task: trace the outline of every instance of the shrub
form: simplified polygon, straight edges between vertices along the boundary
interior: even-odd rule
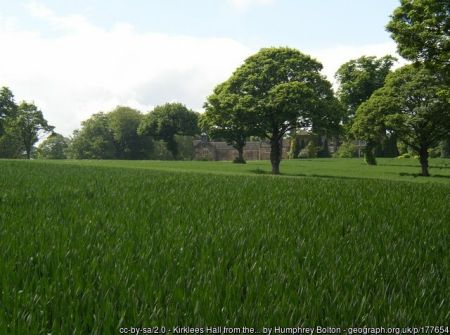
[[[333,155],[333,157],[338,158],[352,158],[357,156],[357,148],[353,143],[349,142],[344,142],[338,149]]]
[[[408,152],[406,153],[405,153],[397,157],[399,159],[418,159],[418,156],[412,153]]]
[[[314,141],[310,141],[305,148],[301,150],[299,154],[299,158],[315,158],[317,157],[318,149]]]

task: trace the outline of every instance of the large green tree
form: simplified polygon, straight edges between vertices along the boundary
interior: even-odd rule
[[[251,125],[252,121],[247,110],[242,108],[242,104],[239,103],[239,94],[229,93],[229,82],[224,82],[215,88],[213,94],[208,97],[205,106],[205,111],[200,118],[199,123],[202,130],[207,132],[210,137],[217,139],[222,139],[238,151],[238,156],[235,160],[236,163],[245,163],[243,152],[248,137],[253,134]]]
[[[392,66],[396,59],[389,55],[379,58],[372,56],[363,56],[345,63],[338,69],[335,76],[339,84],[338,92],[337,92],[339,100],[346,110],[343,120],[344,126],[346,133],[352,137],[351,129],[354,119],[356,111],[361,104],[369,99],[375,90],[383,87],[386,77],[390,72]],[[360,139],[366,138],[366,145],[364,149],[364,154],[366,162],[371,165],[376,164],[376,160],[374,154],[375,147],[381,143],[386,144],[392,144],[393,149],[387,148],[388,152],[396,150],[396,138],[395,134],[389,134],[392,139],[387,137],[386,130],[382,128],[379,128],[380,133],[376,137],[365,134],[358,133]]]
[[[82,122],[82,126],[80,130],[75,131],[68,151],[71,158],[82,159],[147,159],[153,153],[153,143],[150,137],[146,136],[139,136],[137,130],[144,116],[138,111],[129,107],[119,106],[112,111],[107,113],[101,112],[93,115],[88,119]]]
[[[337,93],[339,99],[346,110],[344,122],[351,121],[354,117],[357,109],[364,101],[368,100],[374,91],[383,87],[386,77],[389,73],[392,66],[396,59],[389,55],[379,58],[372,56],[363,56],[357,59],[351,60],[341,65],[335,75],[339,85]]]
[[[340,116],[330,83],[321,75],[322,65],[311,57],[291,48],[264,48],[254,55],[245,60],[245,63],[236,70],[228,81],[224,89],[227,96],[233,97],[236,105],[235,110],[246,112],[251,123],[250,131],[256,136],[268,139],[271,145],[270,157],[273,174],[280,174],[279,168],[282,156],[282,140],[286,133],[295,128],[310,128],[318,132],[324,129],[329,129],[332,125],[337,126]]]
[[[446,77],[448,83],[450,72],[450,2],[447,0],[401,0],[399,7],[395,9],[387,26],[387,30],[391,33],[392,38],[397,42],[398,50],[399,54],[405,58],[439,70]]]
[[[17,132],[13,131],[9,125],[6,125],[6,130],[3,136],[0,136],[0,158],[23,158],[25,153],[23,142]]]
[[[413,149],[419,154],[423,176],[429,176],[428,163],[428,150],[450,136],[450,97],[447,93],[445,82],[438,75],[426,68],[412,65],[408,65],[397,70],[388,76],[384,87],[376,91],[367,102],[363,103],[358,110],[353,129],[356,133],[365,134],[369,140],[378,136],[380,127],[396,132],[400,140]]]
[[[37,150],[38,158],[43,159],[66,159],[67,157],[66,152],[70,144],[70,140],[62,135],[54,132],[49,136],[39,145]]]
[[[74,131],[74,132],[69,150],[69,154],[70,158],[79,159],[112,159],[116,158],[116,149],[114,143],[114,136],[112,131],[109,126],[109,121],[107,115],[102,112],[93,115],[88,119],[82,122],[82,129]]]
[[[9,118],[14,117],[17,111],[17,106],[15,102],[13,93],[10,89],[6,87],[2,87],[0,90],[0,137],[5,133],[6,124]]]
[[[166,142],[167,148],[173,155],[174,159],[178,159],[178,144],[176,140],[175,135],[191,136],[199,133],[198,120],[198,113],[188,109],[187,107],[180,103],[166,103],[166,104],[155,107],[153,111],[145,115],[138,129],[138,133],[141,135],[148,135],[157,140],[161,140]]]
[[[27,159],[31,158],[32,149],[34,144],[39,141],[40,137],[45,133],[52,131],[54,127],[49,125],[42,113],[35,104],[31,103],[23,102],[18,105],[16,117],[14,119],[12,128],[18,135],[24,146]]]
[[[147,136],[139,136],[137,130],[144,116],[138,111],[129,107],[119,106],[117,108],[107,114],[108,122],[108,126],[112,133],[113,137],[113,142],[116,149],[116,158],[121,159],[144,159],[148,157],[148,155],[152,149],[152,140]]]

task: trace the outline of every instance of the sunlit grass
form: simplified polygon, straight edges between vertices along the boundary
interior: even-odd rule
[[[281,169],[282,176],[293,177],[349,178],[358,178],[386,179],[400,181],[409,181],[425,183],[433,182],[450,184],[450,159],[442,159],[438,158],[430,160],[430,178],[425,178],[418,176],[421,170],[419,161],[415,159],[378,158],[378,166],[368,166],[363,159],[336,159],[326,158],[324,159],[306,159],[282,160]],[[51,163],[101,167],[112,167],[146,169],[168,171],[176,171],[219,174],[236,174],[247,175],[270,174],[271,169],[269,161],[250,161],[246,164],[232,164],[227,161],[208,162],[202,161],[120,161],[96,160],[70,161],[35,161],[30,163]]]
[[[0,161],[0,331],[7,334],[116,334],[121,326],[227,325],[232,326],[383,326],[444,325],[450,318],[450,253],[448,247],[450,236],[450,188],[448,184],[399,182],[374,179],[325,178],[281,178],[254,174],[255,162],[245,167],[242,175],[175,172],[161,162],[157,169],[122,168],[128,164],[135,167],[152,162],[100,162],[64,163]]]

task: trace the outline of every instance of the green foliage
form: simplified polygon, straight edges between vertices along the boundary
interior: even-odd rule
[[[107,114],[108,122],[108,127],[112,133],[114,146],[115,146],[115,158],[122,159],[143,159],[147,158],[152,150],[152,140],[147,136],[139,136],[137,131],[139,126],[143,119],[143,115],[138,111],[129,107],[119,106],[117,108]]]
[[[66,152],[70,144],[70,140],[61,135],[62,134],[52,133],[49,137],[40,144],[37,150],[37,154],[38,158],[43,159],[66,159],[67,157]]]
[[[310,141],[307,146],[306,149],[308,150],[308,154],[310,158],[316,158],[317,156],[318,149],[314,142],[315,141]]]
[[[441,157],[441,155],[442,147],[440,145],[433,147],[428,150],[429,156],[431,158],[436,158]]]
[[[139,126],[143,118],[142,114],[138,111],[128,107],[120,106],[108,113],[98,113],[93,115],[88,119],[82,122],[82,129],[75,131],[68,151],[71,158],[78,159],[145,159],[149,158],[153,151],[153,141],[147,136],[139,136],[137,132]]]
[[[388,76],[384,87],[376,91],[369,100],[362,104],[358,109],[356,118],[352,128],[353,133],[358,137],[370,143],[374,144],[380,141],[386,128],[393,131],[399,139],[420,154],[422,165],[422,175],[428,175],[428,149],[435,146],[443,139],[447,137],[450,131],[450,114],[449,101],[445,94],[445,84],[435,75],[427,69],[418,66],[408,65],[397,70]]]
[[[433,147],[438,145],[440,141],[448,137],[450,130],[450,105],[448,96],[443,95],[445,85],[437,76],[427,69],[410,65],[402,68],[398,70],[389,77],[384,88],[379,93],[380,99],[384,100],[391,105],[392,111],[386,115],[385,120],[387,127],[393,130],[401,140],[407,144],[420,154],[422,165],[422,175],[428,175],[428,150]]]
[[[253,135],[251,114],[249,114],[244,105],[239,103],[239,95],[230,91],[230,81],[226,81],[215,88],[213,94],[208,97],[205,106],[205,113],[202,114],[199,120],[199,124],[202,131],[207,133],[212,139],[221,139],[236,149],[239,155],[234,161],[236,163],[246,163],[243,154],[243,149],[249,136]]]
[[[272,178],[264,175],[242,176],[145,170],[136,167],[163,163],[155,162],[102,161],[78,163],[0,161],[0,219],[2,223],[0,257],[0,281],[1,285],[0,328],[7,334],[116,334],[120,327],[138,326],[221,325],[234,326],[251,325],[255,327],[302,324],[341,327],[371,325],[446,324],[448,317],[448,244],[450,208],[448,202],[450,191],[448,185],[334,178]],[[357,169],[369,170],[357,160],[341,160]],[[228,164],[221,169],[254,169],[256,165],[247,167]],[[175,169],[193,162],[165,162]],[[285,166],[299,166],[310,162],[291,160]],[[197,162],[197,166],[221,166],[213,163]],[[107,168],[116,162],[123,168]]]
[[[290,150],[288,154],[288,155],[290,159],[294,159],[298,158],[300,151],[300,149],[298,144],[298,140],[295,136],[291,138],[291,143]]]
[[[112,131],[109,126],[108,116],[102,112],[93,115],[88,119],[82,122],[82,128],[74,132],[69,151],[69,157],[75,159],[114,159],[116,150],[114,143],[114,136]]]
[[[331,157],[329,149],[328,138],[326,137],[322,138],[322,136],[319,136],[318,138],[319,144],[317,153],[317,157],[324,158]]]
[[[397,146],[398,139],[395,133],[388,133],[386,132],[384,136],[382,136],[381,142],[376,146],[375,151],[375,155],[378,157],[397,157],[400,153],[399,154],[398,144]]]
[[[356,147],[353,143],[349,142],[344,142],[339,146],[338,150],[332,155],[336,158],[353,158],[357,156],[357,149]]]
[[[167,148],[172,154],[174,159],[178,159],[178,145],[175,139],[175,135],[193,136],[199,133],[198,122],[198,113],[188,109],[180,103],[166,103],[166,104],[155,107],[154,110],[144,116],[138,128],[138,133],[141,135],[148,135],[157,140],[161,140],[166,142]]]
[[[416,159],[420,158],[416,155],[412,153],[406,152],[408,153],[405,153],[397,157],[399,159]]]
[[[446,139],[444,139],[441,143],[441,157],[444,158],[450,158],[450,137]]]
[[[377,162],[375,156],[375,147],[376,143],[371,141],[368,141],[366,144],[365,148],[363,150],[364,154],[364,158],[365,162],[369,165],[377,165]]]
[[[401,5],[395,9],[387,28],[393,38],[397,43],[399,54],[405,58],[412,61],[419,62],[437,69],[448,79],[450,64],[450,2],[447,0],[401,0]]]
[[[340,101],[346,109],[346,115],[344,119],[344,124],[352,121],[359,106],[364,102],[369,99],[373,92],[383,86],[386,76],[388,75],[393,64],[397,60],[390,55],[379,58],[372,56],[363,56],[357,59],[349,61],[341,66],[337,71],[335,76],[339,84],[338,95]]]
[[[43,134],[51,131],[55,128],[49,125],[43,116],[42,112],[33,103],[21,102],[17,109],[17,114],[14,118],[11,124],[11,131],[16,133],[22,142],[26,153],[26,156],[29,160],[31,157],[33,146]]]
[[[3,136],[0,136],[0,158],[24,158],[25,149],[22,141],[18,134],[7,127],[5,127],[6,131]]]
[[[333,157],[338,158],[352,158],[357,156],[357,149],[355,145],[351,142],[343,142],[339,147],[337,151],[333,154]]]
[[[10,89],[6,87],[2,87],[0,90],[0,138],[3,134],[4,136],[6,124],[8,120],[6,119],[15,117],[17,110],[17,106],[14,100],[14,96]]]
[[[191,136],[175,135],[175,140],[177,144],[178,154],[178,159],[183,160],[193,160],[195,157],[195,152],[194,148],[193,143],[195,136]],[[168,157],[169,160],[172,157]]]
[[[34,144],[38,142],[42,135],[53,130],[54,126],[50,126],[40,110],[33,103],[21,102],[19,106],[15,103],[13,92],[6,87],[0,88],[0,158],[36,158],[37,154]]]
[[[335,108],[338,104],[331,89],[331,85],[320,73],[322,65],[317,61],[295,49],[285,48],[264,48],[254,55],[246,59],[245,63],[235,71],[231,77],[221,88],[224,95],[232,99],[233,111],[238,111],[248,115],[247,120],[251,120],[248,126],[251,133],[255,136],[268,139],[271,144],[271,152],[272,174],[278,174],[281,157],[281,141],[287,132],[296,128],[312,127],[314,131],[329,131],[337,128],[340,117],[339,109]]]

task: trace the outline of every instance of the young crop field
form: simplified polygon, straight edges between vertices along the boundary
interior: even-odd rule
[[[283,161],[281,169],[285,176],[274,177],[264,174],[269,170],[268,163],[254,162],[239,166],[230,163],[196,162],[84,162],[0,161],[0,334],[119,334],[119,327],[228,326],[268,327],[279,326],[327,326],[334,327],[367,326],[394,327],[447,325],[450,318],[450,164],[445,160],[431,160],[431,178],[415,177],[419,170],[417,161],[381,160],[378,167],[365,167],[361,160]]]

